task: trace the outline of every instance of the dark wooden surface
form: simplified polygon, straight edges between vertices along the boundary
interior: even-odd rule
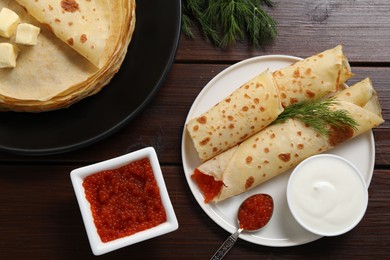
[[[375,259],[390,259],[390,128],[390,14],[390,0],[346,0],[342,1],[276,0],[277,6],[269,11],[278,21],[279,36],[272,44],[259,49],[250,48],[245,41],[223,50],[213,46],[195,29],[195,39],[181,38],[175,62],[166,81],[147,108],[120,131],[106,139],[83,149],[63,154],[46,156],[21,156],[0,152],[0,259],[95,259],[91,251],[69,176],[70,171],[78,167],[124,154],[146,146],[153,146],[158,154],[168,189],[179,223],[179,229],[169,234],[103,255],[98,259],[209,259],[214,252],[229,234],[208,218],[196,202],[186,182],[181,161],[181,137],[185,119],[193,101],[204,86],[219,72],[238,61],[258,55],[273,54],[285,54],[306,57],[341,43],[356,75],[348,84],[369,76],[378,93],[386,122],[374,130],[376,145],[376,162],[372,181],[369,190],[369,205],[365,217],[357,227],[347,234],[330,238],[323,238],[309,244],[283,248],[260,246],[239,240],[226,259]]]

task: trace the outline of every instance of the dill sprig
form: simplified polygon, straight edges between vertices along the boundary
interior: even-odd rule
[[[191,28],[193,20],[199,25],[205,37],[209,39],[218,46],[225,47],[235,44],[239,40],[247,38],[251,45],[258,47],[272,41],[277,35],[277,25],[275,19],[268,14],[262,7],[262,4],[272,8],[274,5],[272,0],[182,0],[182,30],[185,35],[189,37],[194,37]]]
[[[358,123],[352,118],[347,110],[342,109],[336,110],[332,110],[330,107],[337,104],[337,100],[333,98],[329,98],[327,99],[321,99],[306,101],[299,102],[291,105],[285,108],[285,109],[272,124],[281,123],[285,121],[290,118],[295,118],[300,120],[317,131],[322,135],[329,135],[329,127],[332,126],[341,129],[346,127],[350,127],[355,130],[357,129]]]

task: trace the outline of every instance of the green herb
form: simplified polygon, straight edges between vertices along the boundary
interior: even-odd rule
[[[329,135],[329,125],[341,129],[347,126],[353,128],[355,131],[358,125],[356,121],[350,116],[348,111],[342,109],[340,110],[332,110],[330,106],[337,104],[336,100],[332,98],[328,99],[321,99],[309,101],[304,101],[290,105],[282,112],[274,122],[275,123],[280,123],[285,121],[290,118],[297,118],[323,135]]]
[[[250,43],[256,47],[266,44],[275,38],[277,34],[276,21],[260,6],[265,5],[269,7],[274,7],[272,0],[182,0],[182,7],[183,12],[182,17],[182,30],[187,37],[194,37],[191,28],[193,20],[199,25],[205,36],[218,46],[225,47],[234,44],[237,40],[241,40],[247,37]]]

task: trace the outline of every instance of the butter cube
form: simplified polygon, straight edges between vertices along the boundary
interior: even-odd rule
[[[30,24],[26,23],[22,23],[17,26],[15,42],[20,44],[31,45],[36,45],[37,43],[37,39],[40,32],[40,28]]]
[[[12,68],[16,67],[16,61],[19,51],[19,50],[15,45],[8,43],[0,43],[0,68]]]
[[[20,21],[19,17],[16,13],[11,10],[7,8],[2,8],[0,12],[0,36],[6,37],[8,38],[14,33],[16,28]]]

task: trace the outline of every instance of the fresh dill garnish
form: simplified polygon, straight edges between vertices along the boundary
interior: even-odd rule
[[[185,35],[189,37],[194,37],[191,28],[193,20],[199,25],[205,37],[209,39],[218,46],[225,47],[234,44],[237,40],[241,40],[246,37],[253,47],[258,47],[272,41],[277,36],[277,27],[275,19],[268,14],[262,7],[262,4],[272,8],[274,4],[272,0],[182,0],[182,30]]]
[[[337,100],[333,98],[329,98],[327,99],[321,99],[306,101],[299,102],[291,105],[285,108],[285,109],[272,124],[281,123],[285,121],[290,118],[295,118],[300,120],[317,131],[322,135],[329,135],[329,127],[332,126],[341,129],[346,127],[350,127],[355,130],[359,124],[352,118],[347,110],[342,109],[336,110],[332,110],[330,107],[337,104]]]

